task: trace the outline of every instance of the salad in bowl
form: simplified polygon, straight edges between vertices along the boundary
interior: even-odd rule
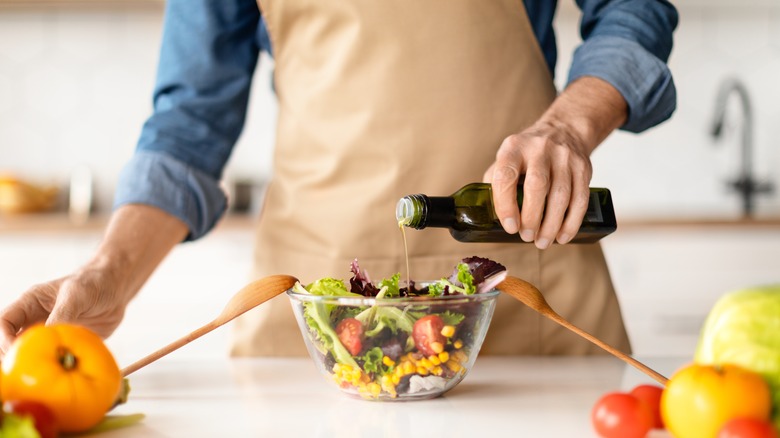
[[[473,364],[486,334],[499,292],[495,288],[508,274],[503,265],[485,258],[469,257],[458,263],[451,274],[436,281],[400,285],[400,273],[374,283],[354,260],[351,266],[352,276],[348,282],[334,278],[323,278],[306,285],[297,283],[287,291],[309,352],[322,374],[348,394],[365,399],[394,401],[434,398],[451,389],[461,381]]]

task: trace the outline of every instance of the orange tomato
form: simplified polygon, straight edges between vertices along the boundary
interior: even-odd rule
[[[0,399],[7,401],[17,400],[39,402],[52,411],[62,432],[82,432],[96,425],[114,404],[121,386],[121,373],[113,356],[99,336],[84,327],[70,324],[56,324],[51,326],[37,325],[24,331],[14,342],[2,362],[2,385],[0,389]]]
[[[677,438],[715,438],[725,423],[734,418],[753,418],[763,420],[769,420],[772,405],[769,387],[761,375],[735,365],[725,364],[719,365],[690,364],[677,371],[669,380],[661,398],[661,413],[667,429]]]

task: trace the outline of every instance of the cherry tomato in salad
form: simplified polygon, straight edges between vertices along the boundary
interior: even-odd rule
[[[664,425],[660,410],[660,402],[663,391],[663,388],[659,386],[651,384],[643,384],[637,386],[630,391],[630,394],[647,403],[653,415],[653,428],[658,429],[663,429]]]
[[[354,356],[358,355],[361,351],[363,346],[362,345],[364,329],[360,321],[354,318],[345,318],[337,324],[336,331],[339,339],[346,349]]]
[[[417,349],[426,356],[436,355],[442,351],[447,339],[442,335],[441,331],[445,324],[440,316],[436,315],[427,315],[417,320],[413,327],[412,336]]]
[[[613,392],[605,395],[596,402],[591,414],[591,418],[594,428],[600,437],[607,438],[644,438],[653,427],[653,415],[649,406],[643,401],[631,394],[619,392]]]
[[[773,424],[768,421],[759,419],[742,417],[730,420],[725,423],[716,438],[778,438],[778,431],[774,428]]]
[[[41,438],[57,438],[59,435],[59,428],[54,413],[42,403],[31,401],[7,401],[3,403],[3,412],[10,413],[22,417],[32,417],[34,426]]]

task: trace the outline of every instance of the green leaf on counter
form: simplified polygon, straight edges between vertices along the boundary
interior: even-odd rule
[[[145,418],[145,414],[141,413],[135,413],[137,414],[117,415],[106,415],[100,423],[84,433],[85,434],[90,434],[101,433],[128,427],[138,424]],[[75,435],[65,435],[68,436],[78,436],[82,434],[77,434]]]
[[[40,436],[35,428],[32,417],[27,416],[23,417],[17,415],[5,413],[3,417],[2,424],[0,427],[0,438],[40,438]]]

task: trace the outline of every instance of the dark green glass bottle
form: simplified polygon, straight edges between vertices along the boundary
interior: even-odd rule
[[[495,214],[491,185],[487,183],[472,183],[465,186],[450,196],[436,197],[419,194],[409,195],[400,199],[396,207],[396,215],[399,225],[417,229],[422,229],[430,227],[447,228],[455,239],[462,242],[524,242],[518,234],[508,234],[504,230]],[[571,243],[593,243],[616,230],[616,220],[610,192],[605,188],[590,188],[590,201],[581,226]],[[522,205],[522,187],[518,187],[518,205]]]

